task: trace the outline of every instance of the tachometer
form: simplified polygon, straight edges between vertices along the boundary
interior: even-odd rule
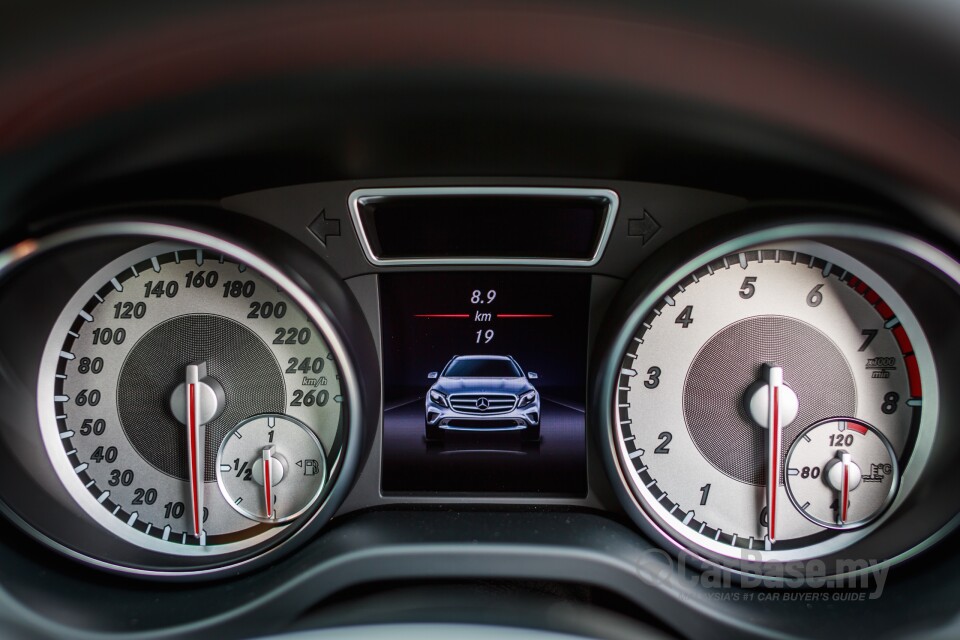
[[[786,243],[744,249],[707,262],[661,290],[665,292],[648,307],[621,359],[613,406],[616,451],[621,472],[640,507],[657,526],[690,548],[708,556],[783,561],[816,557],[850,544],[889,507],[914,441],[924,408],[924,387],[917,358],[930,353],[918,324],[896,293],[864,265],[825,245]]]
[[[274,537],[290,521],[316,505],[327,489],[326,474],[334,465],[342,445],[342,403],[338,365],[321,330],[289,295],[258,273],[219,254],[188,246],[153,244],[120,257],[93,276],[70,301],[60,317],[47,344],[39,382],[38,399],[44,443],[61,481],[84,511],[104,527],[129,542],[148,549],[178,555],[210,555],[239,550]],[[252,446],[233,446],[246,436]]]

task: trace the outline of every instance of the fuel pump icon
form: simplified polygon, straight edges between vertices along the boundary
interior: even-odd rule
[[[318,460],[314,459],[305,459],[297,462],[296,465],[303,469],[303,476],[313,476],[319,473],[320,466]]]

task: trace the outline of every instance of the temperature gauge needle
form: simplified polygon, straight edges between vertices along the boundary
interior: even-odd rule
[[[204,460],[205,426],[201,420],[201,410],[202,396],[200,389],[201,365],[205,370],[205,365],[191,364],[186,367],[186,377],[185,384],[187,415],[188,457],[190,488],[192,508],[192,523],[193,535],[199,538],[202,532],[201,526],[203,507]]]
[[[859,484],[860,476],[860,470],[858,466],[853,463],[851,454],[847,451],[841,450],[836,457],[838,461],[834,464],[840,468],[840,474],[838,491],[839,495],[838,498],[839,502],[837,512],[837,525],[843,525],[849,521],[848,513],[849,505],[849,493]]]
[[[768,431],[767,461],[768,471],[767,496],[768,518],[768,534],[771,543],[776,541],[776,519],[777,511],[776,504],[777,492],[780,481],[780,453],[782,449],[782,432],[781,391],[783,387],[783,372],[781,367],[770,366],[766,370],[768,397],[768,415],[767,419]]]
[[[274,519],[275,515],[273,510],[272,481],[271,469],[273,462],[273,454],[275,447],[271,445],[263,448],[262,453],[263,474],[264,486],[265,509],[266,517],[270,519]]]
[[[845,449],[840,449],[837,453],[836,457],[830,460],[822,470],[826,475],[827,485],[834,490],[837,498],[835,502],[834,521],[838,526],[842,527],[850,524],[850,492],[859,487],[863,477],[860,467],[853,459],[853,454]],[[853,422],[838,421],[837,423],[844,426],[844,431],[852,434],[860,432],[863,427]],[[859,445],[859,441],[853,440],[849,445]],[[865,429],[862,435],[866,435]]]

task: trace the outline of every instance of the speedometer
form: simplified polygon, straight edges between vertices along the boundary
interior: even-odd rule
[[[321,330],[289,295],[259,273],[217,253],[182,245],[152,244],[125,255],[106,266],[84,284],[62,312],[45,349],[38,398],[44,444],[62,483],[85,512],[108,531],[140,547],[175,555],[210,555],[240,550],[274,537],[293,520],[316,505],[328,490],[328,472],[334,468],[342,446],[342,400],[338,365]]]
[[[640,317],[620,362],[613,407],[615,448],[621,473],[640,508],[654,524],[703,556],[788,561],[824,556],[853,543],[891,506],[918,433],[928,381],[921,379],[921,360],[931,358],[922,330],[901,298],[871,269],[835,249],[811,241],[749,247],[706,261],[675,281],[665,283]]]

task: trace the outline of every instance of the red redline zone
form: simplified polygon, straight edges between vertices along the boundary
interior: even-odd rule
[[[855,422],[847,421],[845,423],[845,428],[848,430],[854,431],[862,435],[867,435],[867,428]]]
[[[901,324],[898,324],[890,329],[894,336],[901,351],[907,371],[911,397],[917,399],[922,398],[922,387],[919,370],[910,340]],[[883,300],[861,280],[851,274],[847,284],[863,297],[871,305],[884,321],[889,321],[895,315],[887,303]]]

